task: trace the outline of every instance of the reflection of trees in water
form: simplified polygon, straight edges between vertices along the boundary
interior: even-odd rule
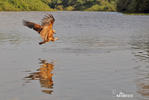
[[[134,51],[134,53],[137,59],[138,59],[137,61],[139,62],[137,68],[136,66],[137,72],[137,77],[136,81],[137,87],[137,93],[139,93],[143,98],[143,100],[147,99],[148,100],[149,98],[149,37],[147,36],[148,37],[143,37],[140,39],[138,38],[135,42],[134,40],[131,44]]]
[[[47,60],[41,60],[40,58],[40,64],[41,64],[39,69],[37,69],[37,72],[30,73],[26,78],[25,76],[25,79],[30,80],[39,80],[40,82],[41,87],[45,88],[47,88],[41,91],[48,94],[50,94],[54,91],[52,90],[53,88],[53,82],[52,78],[53,74],[52,72],[54,68],[54,66],[53,62],[49,63],[45,61]]]

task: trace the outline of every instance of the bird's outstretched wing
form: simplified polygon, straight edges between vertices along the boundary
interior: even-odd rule
[[[23,21],[24,26],[26,26],[32,29],[33,29],[39,33],[41,32],[42,28],[42,26],[38,24],[35,24],[35,23],[24,20]]]
[[[52,24],[52,26],[55,20],[52,14],[49,14],[47,15],[43,18],[41,22],[42,24],[41,25],[43,26]]]

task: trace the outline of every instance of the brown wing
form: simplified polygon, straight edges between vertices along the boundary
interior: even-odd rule
[[[42,24],[41,25],[43,26],[52,24],[53,26],[53,24],[55,20],[55,19],[52,14],[49,14],[45,16],[42,20]]]
[[[24,26],[26,26],[30,28],[35,30],[36,31],[40,33],[42,29],[42,26],[38,24],[35,24],[35,23],[24,20],[23,21]]]

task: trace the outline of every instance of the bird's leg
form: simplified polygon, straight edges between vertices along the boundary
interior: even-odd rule
[[[55,36],[54,41],[59,40],[59,39],[60,38],[56,37]]]
[[[53,42],[57,40],[59,39],[56,37],[54,37],[56,38],[52,37],[49,39]]]
[[[56,31],[54,30],[51,31],[55,34],[56,34]]]

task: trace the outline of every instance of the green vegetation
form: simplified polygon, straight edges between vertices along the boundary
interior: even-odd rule
[[[61,11],[65,10],[66,11],[116,11],[128,13],[149,13],[149,0],[0,0],[0,11],[57,11],[55,10]]]
[[[46,10],[49,11],[54,9],[51,9],[48,5],[43,2],[39,0],[0,0],[0,10],[7,11],[39,11]]]
[[[143,13],[141,12],[145,13],[149,13],[149,0],[118,0],[117,3],[117,11],[121,12],[132,13]]]
[[[83,11],[81,10],[85,11],[83,10],[88,11],[115,11],[115,3],[114,1],[116,0],[49,0],[54,2],[49,2],[48,4],[51,8],[59,10],[79,10]]]
[[[115,3],[116,5],[115,0],[0,0],[0,11],[49,11],[62,10],[73,11],[71,10],[75,11],[77,10],[86,11],[113,11],[117,10],[114,8],[116,8]]]

